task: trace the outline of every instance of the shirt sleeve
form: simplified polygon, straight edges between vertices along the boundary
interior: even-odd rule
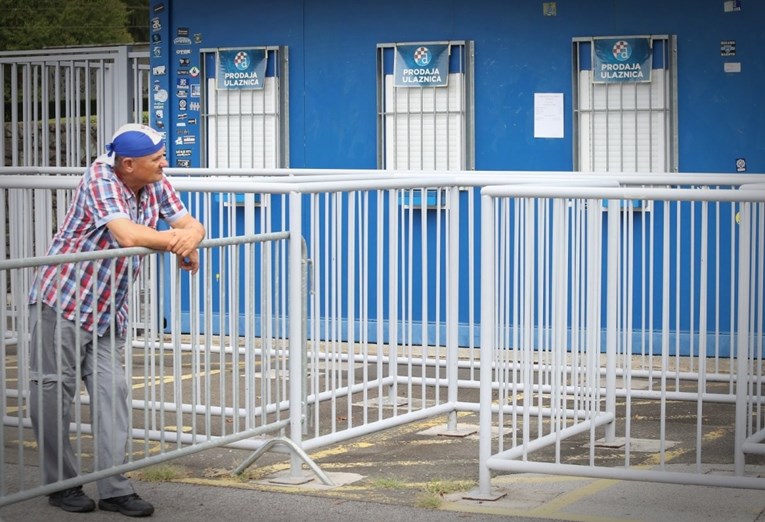
[[[162,192],[160,199],[160,216],[166,221],[171,224],[173,223],[188,213],[186,208],[175,189],[165,176],[161,182]]]
[[[96,164],[91,173],[92,177],[89,184],[89,203],[92,210],[94,223],[97,228],[103,226],[114,219],[123,217],[129,219],[131,214],[128,206],[128,202],[120,195],[121,193],[116,177],[108,175],[105,171],[108,167],[101,164]]]

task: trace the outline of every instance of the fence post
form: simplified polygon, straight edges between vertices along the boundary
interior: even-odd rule
[[[617,333],[618,319],[617,315],[618,305],[619,264],[620,221],[621,211],[620,200],[608,199],[607,241],[606,306],[607,313],[606,326],[606,412],[614,415],[616,419],[616,381]],[[616,434],[616,424],[614,420],[606,425],[605,442],[613,442]]]
[[[302,194],[298,192],[289,192],[289,234],[288,279],[288,321],[289,343],[289,383],[290,393],[289,397],[290,429],[289,437],[298,448],[302,448],[302,424],[304,408],[302,387],[303,379],[301,375],[303,368],[302,360],[304,344],[302,314],[304,310],[302,301],[303,295],[303,264],[302,211]],[[302,466],[302,460],[296,452],[291,452],[291,478],[297,478],[301,476]]]
[[[459,266],[460,247],[459,232],[459,187],[454,186],[450,190],[449,227],[449,235],[448,254],[449,264],[447,290],[447,344],[446,371],[448,386],[448,401],[452,404],[456,404],[458,397],[458,354],[459,288],[460,273]],[[457,432],[457,413],[456,408],[448,415],[447,432]]]
[[[125,123],[132,122],[131,114],[133,105],[132,74],[127,46],[119,46],[115,55],[113,75],[114,121],[107,123],[105,139],[108,139],[113,131]],[[142,123],[138,114],[139,120],[134,123]],[[106,112],[108,116],[108,108]]]
[[[746,202],[741,204],[739,213],[740,219],[738,262],[737,330],[736,341],[736,395],[734,449],[734,468],[736,476],[743,476],[745,468],[745,455],[743,449],[747,437],[748,425],[748,416],[747,405],[749,382],[749,318],[750,282],[751,230],[751,203]],[[731,349],[731,358],[734,355]]]
[[[478,493],[482,496],[491,496],[491,473],[487,463],[491,456],[492,434],[491,426],[492,420],[492,380],[494,355],[495,325],[495,282],[494,278],[495,266],[494,197],[482,195],[481,200],[481,234],[480,238],[481,262],[481,306],[480,329],[480,399],[479,422],[479,478]]]

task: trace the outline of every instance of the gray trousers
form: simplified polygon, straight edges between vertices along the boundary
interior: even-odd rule
[[[123,365],[125,338],[116,338],[113,348],[108,336],[94,338],[92,333],[82,329],[73,322],[57,316],[56,310],[42,304],[40,317],[37,305],[30,305],[30,390],[29,405],[33,429],[43,456],[43,481],[47,484],[79,475],[79,467],[69,437],[70,416],[74,395],[79,389],[78,377],[84,382],[90,398],[91,423],[93,427],[96,465],[97,470],[107,469],[125,463],[128,434],[128,392]],[[114,475],[97,481],[100,499],[131,494],[135,491],[128,479],[121,475]]]

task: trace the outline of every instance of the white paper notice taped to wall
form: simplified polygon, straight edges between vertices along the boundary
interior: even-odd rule
[[[564,138],[563,97],[563,93],[534,93],[534,138]]]

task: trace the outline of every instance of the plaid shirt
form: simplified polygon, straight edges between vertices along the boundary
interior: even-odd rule
[[[145,186],[140,192],[139,198],[117,177],[112,166],[101,162],[97,159],[82,177],[63,223],[53,238],[47,254],[52,255],[105,250],[120,247],[105,224],[116,218],[126,218],[155,229],[160,217],[170,224],[188,213],[176,192],[167,179]],[[111,301],[114,297],[114,317],[119,337],[125,337],[127,330],[127,295],[129,283],[128,259],[132,264],[132,273],[135,278],[140,270],[141,255],[109,259],[40,267],[30,292],[29,303],[34,304],[39,300],[55,309],[60,309],[63,317],[74,322],[77,318],[79,297],[79,316],[81,327],[92,333],[97,316],[97,334],[102,336],[109,328],[112,317]],[[110,283],[113,271],[115,287]]]

